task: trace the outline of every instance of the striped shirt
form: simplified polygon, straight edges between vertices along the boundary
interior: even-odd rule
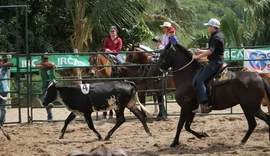
[[[158,46],[160,47],[156,47],[156,50],[152,52],[151,62],[153,63],[157,63],[158,59],[159,61],[160,54],[160,50],[164,48],[163,45]]]

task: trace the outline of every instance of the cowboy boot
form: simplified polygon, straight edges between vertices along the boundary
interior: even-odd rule
[[[208,106],[207,102],[206,104],[199,104],[199,107],[197,109],[192,111],[192,113],[209,113],[210,111],[208,107]]]

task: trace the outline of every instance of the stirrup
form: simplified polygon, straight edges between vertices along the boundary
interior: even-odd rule
[[[192,111],[192,113],[208,113],[212,111],[208,108],[210,107],[208,107],[204,109],[201,107],[201,104],[199,104],[199,107],[195,110]]]

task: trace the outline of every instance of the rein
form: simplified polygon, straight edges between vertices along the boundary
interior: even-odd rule
[[[178,69],[173,71],[173,73],[178,72],[182,70],[191,64],[194,60],[192,57],[192,60],[184,66]]]

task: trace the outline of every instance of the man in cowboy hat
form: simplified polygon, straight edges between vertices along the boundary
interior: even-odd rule
[[[164,35],[162,37],[162,46],[165,47],[169,42],[169,34],[168,30],[171,26],[171,23],[169,22],[164,22],[163,25],[160,25],[160,28],[161,26],[164,33]]]

